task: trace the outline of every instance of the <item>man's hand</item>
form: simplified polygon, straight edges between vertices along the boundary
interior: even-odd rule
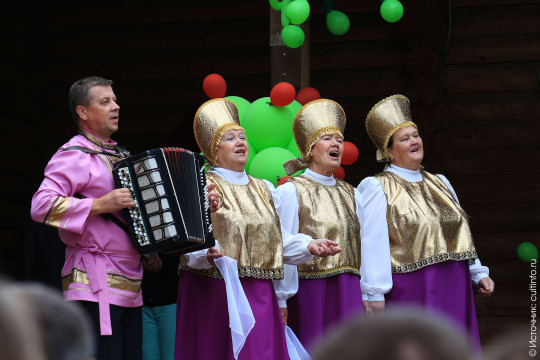
[[[289,308],[280,308],[280,311],[284,327],[285,326],[287,326],[288,309]]]
[[[143,266],[144,269],[151,272],[157,272],[161,269],[162,265],[162,261],[160,257],[157,252],[151,252],[148,257],[144,256],[142,258],[141,262]]]
[[[106,213],[112,213],[122,209],[130,207],[135,206],[135,203],[132,198],[129,189],[125,188],[119,188],[111,191],[99,198],[93,200],[91,209],[90,216]]]
[[[364,300],[363,303],[366,316],[371,317],[379,313],[383,313],[385,308],[385,301],[370,301]]]
[[[480,280],[478,284],[479,292],[481,296],[488,297],[492,295],[494,291],[495,285],[494,281],[489,277],[485,277]]]
[[[208,190],[208,198],[210,207],[210,211],[211,213],[216,212],[219,208],[220,194],[213,190],[215,189],[215,184],[208,184],[207,188]]]
[[[216,267],[215,261],[214,260],[216,259],[224,256],[216,247],[212,247],[207,250],[207,259],[210,264],[214,267]]]
[[[323,257],[334,255],[342,251],[337,242],[332,241],[328,239],[315,239],[310,242],[308,246],[308,250],[311,254],[316,256]]]

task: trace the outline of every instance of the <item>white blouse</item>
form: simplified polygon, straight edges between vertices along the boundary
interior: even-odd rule
[[[309,243],[314,238],[305,234],[299,233],[299,202],[296,187],[292,182],[287,182],[277,188],[276,191],[280,199],[280,206],[276,208],[281,221],[282,230],[284,239],[288,236],[295,236],[303,238]],[[280,307],[286,308],[286,300],[295,295],[298,290],[298,275],[296,266],[285,265],[285,278],[282,280],[274,280],[274,286]],[[309,168],[302,174],[326,186],[333,186],[337,183],[333,176],[326,176],[313,172]],[[361,194],[355,189],[354,193],[356,204],[356,211],[361,224],[362,222],[362,207]]]
[[[375,177],[367,177],[356,187],[362,196],[364,216],[362,235],[361,283],[363,298],[372,301],[384,301],[384,295],[392,289],[392,279],[390,250],[387,219],[387,201],[381,184]],[[392,164],[384,171],[389,171],[410,182],[419,182],[423,180],[420,169],[415,171],[402,168]],[[480,260],[476,259],[474,264],[470,265],[471,279],[477,284],[482,278],[489,276],[489,269],[481,264]],[[455,198],[459,202],[454,190],[444,175],[437,174],[445,183]]]
[[[309,240],[304,237],[284,233],[282,221],[281,227],[283,242],[284,263],[296,265],[310,261],[313,257],[307,249],[310,239]],[[239,172],[219,167],[216,167],[209,171],[215,173],[231,184],[240,185],[248,185],[249,179],[245,171]],[[187,254],[188,258],[188,266],[195,269],[207,269],[212,267],[207,258],[207,248]],[[272,194],[275,207],[279,214],[280,203],[280,199],[275,188],[271,182],[264,180]],[[219,250],[219,242],[216,238],[216,246]]]

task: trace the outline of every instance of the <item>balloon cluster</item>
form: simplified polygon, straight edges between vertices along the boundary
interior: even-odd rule
[[[281,32],[281,37],[284,44],[290,48],[297,48],[302,45],[305,39],[304,31],[298,26],[305,22],[308,18],[310,14],[310,6],[307,0],[269,0],[270,7],[275,10],[281,12],[281,21],[283,28]],[[332,34],[339,35],[343,35],[349,30],[350,22],[347,16],[342,12],[333,9],[327,10],[326,24],[329,30]]]
[[[203,80],[203,90],[209,98],[224,97],[234,103],[238,108],[240,123],[245,130],[248,139],[249,153],[245,168],[247,173],[253,177],[265,179],[277,186],[289,179],[282,164],[289,160],[302,156],[294,138],[292,125],[295,117],[304,104],[321,98],[320,93],[312,87],[303,88],[297,94],[293,85],[283,82],[276,84],[272,89],[269,97],[264,97],[251,102],[239,96],[226,96],[226,84],[224,78],[217,74],[210,74]],[[354,163],[358,157],[358,149],[352,143],[346,142],[342,162],[345,166]],[[334,175],[340,179],[344,179],[344,170],[340,167]],[[294,176],[301,174],[303,170],[291,175]]]
[[[397,0],[383,0],[383,1],[380,7],[380,14],[384,20],[391,23],[399,21],[403,17],[404,9],[402,4]]]

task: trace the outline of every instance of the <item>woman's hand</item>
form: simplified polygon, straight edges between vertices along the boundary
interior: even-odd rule
[[[160,257],[157,253],[158,252],[153,252],[148,255],[148,257],[144,256],[142,257],[141,262],[143,266],[143,268],[147,271],[153,272],[157,272],[161,269],[162,265],[162,261]]]
[[[285,326],[287,326],[288,309],[289,308],[280,308],[280,311],[284,327]]]
[[[492,295],[494,291],[495,285],[494,281],[489,277],[485,277],[480,280],[478,284],[479,292],[481,296],[488,297]]]
[[[210,210],[211,213],[216,212],[219,208],[220,194],[214,191],[215,187],[215,184],[211,183],[213,184],[208,184],[207,188],[208,190],[208,198],[209,202]]]
[[[342,251],[337,242],[332,241],[328,239],[315,239],[310,242],[308,246],[308,250],[311,254],[316,256],[323,257],[334,255]]]
[[[207,259],[210,264],[214,267],[216,267],[215,261],[214,260],[216,259],[224,256],[216,247],[212,247],[207,250]]]
[[[383,313],[385,308],[385,301],[370,301],[364,300],[363,303],[366,316],[371,317],[379,313]]]

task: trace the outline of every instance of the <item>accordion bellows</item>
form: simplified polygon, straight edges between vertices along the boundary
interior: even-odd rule
[[[207,195],[206,179],[204,171],[204,156],[181,148],[159,148],[132,156],[116,164],[113,173],[117,187],[126,187],[130,190],[137,205],[124,210],[131,238],[135,247],[142,254],[157,251],[172,254],[181,254],[214,246],[216,242],[212,236],[212,228]]]

